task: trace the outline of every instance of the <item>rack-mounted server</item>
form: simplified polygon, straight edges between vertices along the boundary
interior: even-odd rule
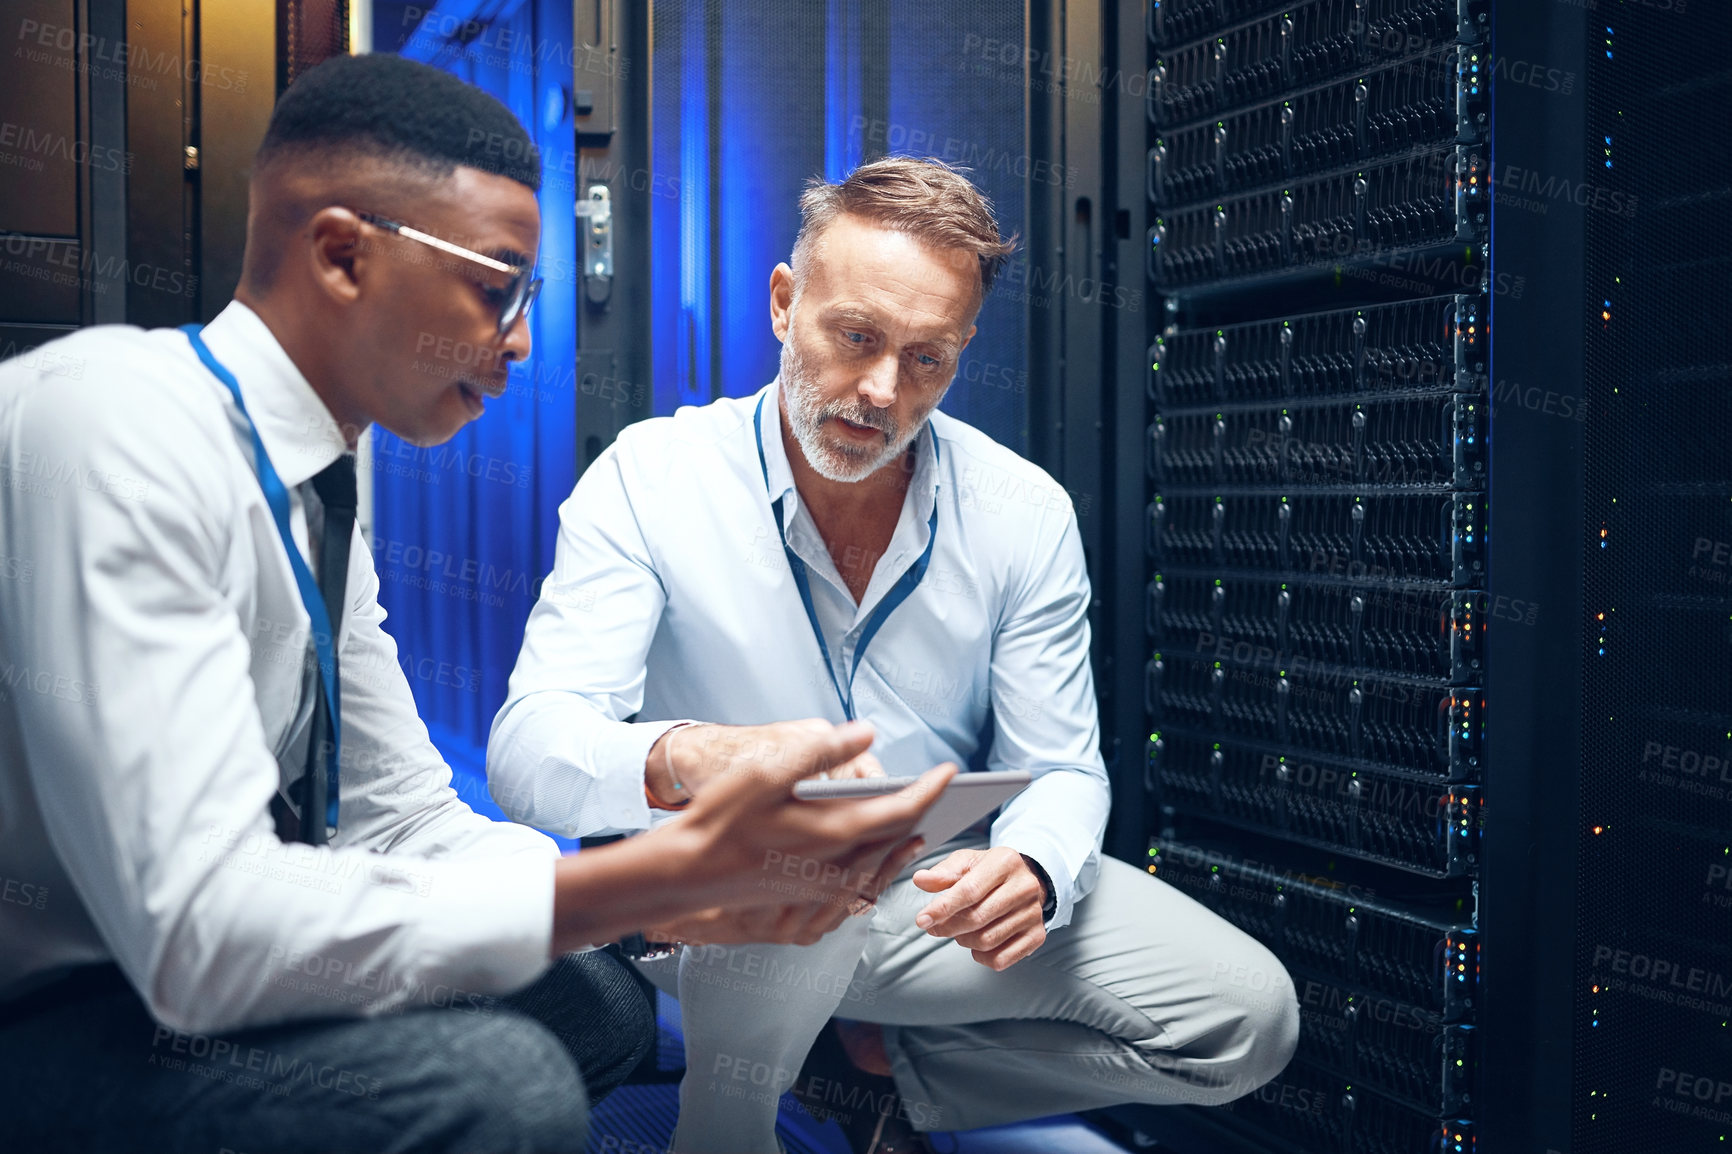
[[[1225,1127],[1270,1149],[1387,1154],[1466,1149],[1475,1138],[1479,965],[1472,883],[1479,870],[1485,778],[1486,624],[1502,609],[1487,593],[1488,447],[1493,393],[1487,267],[1490,216],[1487,6],[1470,0],[1321,0],[1284,6],[1220,0],[1150,6],[1147,274],[1162,306],[1147,357],[1145,783],[1155,818],[1149,868],[1267,943],[1293,974],[1302,1017],[1299,1053],[1276,1081],[1220,1112]],[[1199,841],[1367,878],[1401,896],[1376,899],[1232,856],[1197,858]],[[1423,253],[1448,287],[1386,293],[1347,271]],[[1307,299],[1341,301],[1341,308],[1294,308]]]
[[[1490,57],[1480,40],[1486,11],[1467,0],[1314,0],[1237,23],[1203,21],[1206,10],[1226,15],[1231,5],[1189,7],[1183,18],[1154,4],[1151,32],[1160,46],[1169,22],[1212,28],[1206,36],[1158,47],[1149,72],[1146,102],[1153,139],[1148,152],[1148,193],[1156,207],[1146,246],[1150,275],[1157,288],[1170,293],[1291,270],[1326,266],[1369,253],[1483,244],[1488,233],[1491,171],[1484,143],[1488,120]]]
[[[1293,1064],[1276,1081],[1236,1105],[1233,1113],[1305,1148],[1444,1150],[1460,1136],[1469,1143],[1479,1037],[1475,1024],[1479,961],[1478,934],[1459,911],[1439,904],[1415,909],[1343,884],[1248,862],[1230,852],[1156,838],[1150,843],[1148,871],[1189,895],[1268,946],[1287,967],[1300,1009],[1303,1037]]]

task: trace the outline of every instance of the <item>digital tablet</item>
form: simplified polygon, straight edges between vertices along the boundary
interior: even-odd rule
[[[1017,794],[1031,782],[1029,771],[1005,771],[1001,772],[959,772],[952,779],[943,793],[922,818],[911,835],[925,838],[927,849],[935,849]],[[915,782],[916,777],[886,776],[880,777],[827,780],[801,780],[794,785],[794,797],[804,800],[841,800],[873,797],[895,792]]]

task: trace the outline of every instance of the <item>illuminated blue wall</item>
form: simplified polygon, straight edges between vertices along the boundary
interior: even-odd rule
[[[943,4],[914,0],[879,4],[882,45],[865,29],[865,0],[811,0],[780,4],[713,4],[684,0],[655,5],[654,165],[678,183],[652,204],[655,412],[754,391],[775,376],[779,347],[768,325],[768,283],[771,269],[789,256],[799,226],[798,198],[810,176],[838,180],[864,159],[888,153],[928,154],[967,166],[993,203],[1004,232],[1025,232],[1026,180],[1051,171],[1028,163],[1023,142],[1027,88],[1021,59],[1022,6],[964,0]],[[1026,452],[1026,304],[1012,284],[989,297],[944,408],[1020,452]],[[865,71],[878,69],[889,105],[872,112]]]
[[[416,449],[379,429],[374,430],[374,550],[389,631],[397,641],[422,716],[457,773],[464,797],[486,809],[478,784],[487,732],[503,698],[540,579],[552,566],[558,506],[575,485],[575,284],[574,129],[569,109],[571,16],[570,0],[523,0],[505,4],[472,1],[439,5],[422,17],[418,6],[376,3],[374,48],[429,61],[489,91],[509,107],[543,150],[541,269],[546,281],[531,317],[533,357],[513,370],[508,391],[445,446]],[[460,51],[448,37],[476,17],[490,22]]]

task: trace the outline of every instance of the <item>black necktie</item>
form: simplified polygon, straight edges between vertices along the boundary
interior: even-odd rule
[[[345,453],[311,479],[324,513],[317,581],[334,633],[339,635],[345,612],[346,576],[357,504],[355,457]],[[298,840],[314,845],[324,844],[327,839],[326,813],[328,800],[326,766],[334,731],[323,693],[322,672],[316,665],[313,683],[314,709],[304,774],[288,788],[293,808],[273,803],[273,811],[282,840]],[[340,677],[332,692],[340,711]],[[331,637],[333,652],[337,645],[337,636]]]

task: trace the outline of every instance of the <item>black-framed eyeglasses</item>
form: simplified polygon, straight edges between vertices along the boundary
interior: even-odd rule
[[[396,221],[366,212],[357,212],[359,218],[378,227],[452,255],[474,262],[494,271],[508,274],[510,279],[504,289],[490,290],[502,294],[497,331],[502,335],[509,331],[519,317],[526,315],[537,298],[543,283],[541,278],[531,276],[534,266],[512,265],[455,244]]]

